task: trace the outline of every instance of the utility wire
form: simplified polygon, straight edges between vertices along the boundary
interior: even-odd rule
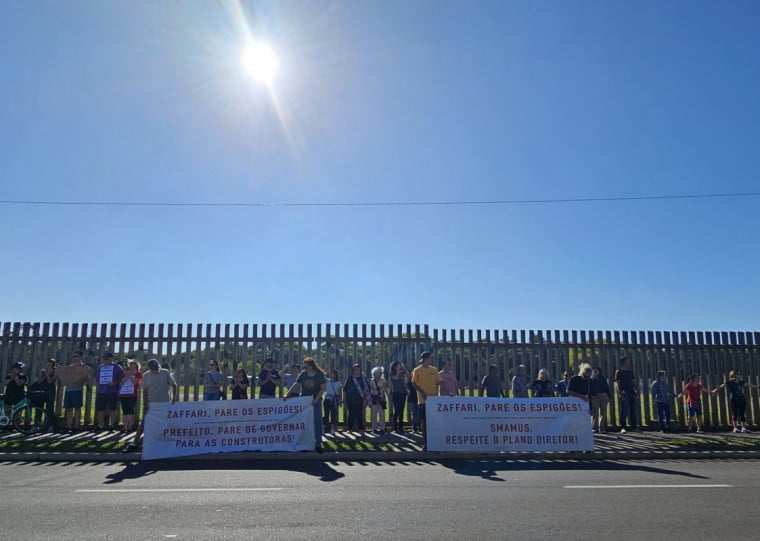
[[[157,202],[135,201],[71,201],[49,200],[0,200],[1,205],[53,206],[127,207],[242,207],[265,208],[300,207],[403,207],[426,206],[479,206],[576,203],[667,200],[733,198],[744,198],[760,196],[760,192],[737,192],[732,193],[683,194],[667,195],[620,196],[600,197],[564,198],[528,199],[429,201],[389,201],[367,202],[281,202],[277,203],[247,202]]]

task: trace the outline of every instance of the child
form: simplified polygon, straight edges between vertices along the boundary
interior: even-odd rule
[[[710,392],[700,384],[701,378],[697,373],[690,376],[690,382],[684,386],[684,391],[676,397],[680,399],[686,393],[686,398],[689,421],[689,428],[690,430],[693,418],[696,429],[696,433],[700,434],[704,433],[701,427],[702,423],[702,413],[701,394],[704,393],[706,394]]]
[[[715,388],[712,392],[713,396],[720,390],[724,388],[728,388],[732,417],[733,433],[749,433],[750,431],[747,425],[746,414],[746,399],[744,395],[744,388],[760,388],[760,386],[752,385],[745,382],[741,379],[741,374],[736,370],[730,370],[728,377],[729,380]]]
[[[651,384],[651,392],[656,404],[658,421],[661,433],[670,432],[670,400],[673,394],[668,384],[667,373],[663,369],[657,372],[657,379]]]

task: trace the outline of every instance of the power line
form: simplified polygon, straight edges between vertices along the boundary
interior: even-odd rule
[[[579,203],[669,200],[735,198],[760,197],[760,192],[738,192],[733,193],[683,194],[663,195],[621,196],[570,198],[522,199],[485,200],[421,201],[335,202],[281,202],[277,203],[247,202],[158,202],[136,201],[71,201],[49,200],[0,200],[1,205],[52,206],[126,207],[241,207],[264,208],[303,207],[402,207],[425,206],[480,206]]]

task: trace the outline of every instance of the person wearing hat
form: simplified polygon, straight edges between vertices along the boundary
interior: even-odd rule
[[[144,429],[144,420],[151,404],[170,402],[172,404],[176,403],[178,389],[176,383],[170,374],[169,370],[161,368],[156,359],[150,359],[147,364],[149,370],[142,376],[142,387],[143,417],[136,430],[134,441],[126,448],[124,452],[132,452],[138,449]]]
[[[4,381],[5,391],[4,398],[6,406],[12,406],[24,399],[26,395],[25,387],[27,382],[27,378],[23,371],[25,366],[23,362],[15,362],[12,366],[11,372],[6,376]]]
[[[103,430],[107,427],[104,426],[106,414],[109,419],[109,428],[112,430],[116,429],[117,419],[117,400],[119,385],[124,376],[124,371],[120,365],[114,363],[114,357],[112,353],[108,352],[104,354],[102,363],[98,368],[96,374],[96,383],[97,387],[95,400],[96,418],[96,430]]]
[[[412,384],[417,392],[418,398],[418,412],[421,425],[423,440],[423,451],[427,451],[426,413],[425,408],[426,399],[430,396],[437,396],[441,381],[439,371],[431,365],[432,359],[432,352],[426,351],[421,354],[420,359],[421,363],[412,371]]]

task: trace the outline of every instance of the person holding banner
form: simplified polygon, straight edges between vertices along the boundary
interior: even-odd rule
[[[568,393],[569,397],[574,397],[579,398],[585,402],[589,402],[592,367],[587,363],[581,363],[579,367],[579,374],[571,378],[568,387]]]
[[[427,437],[425,404],[428,396],[437,396],[441,381],[440,375],[437,369],[431,365],[432,357],[432,352],[426,351],[421,354],[421,364],[416,367],[412,374],[412,383],[418,395],[418,408],[421,425],[423,440],[423,451],[427,451]]]
[[[133,442],[123,452],[133,452],[138,450],[140,442],[144,429],[145,417],[147,414],[151,403],[164,403],[169,402],[173,405],[177,399],[177,394],[178,390],[177,385],[170,373],[168,369],[162,369],[156,359],[150,359],[148,362],[148,371],[143,375],[142,382],[143,417],[137,428]]]
[[[314,427],[315,443],[315,450],[318,454],[323,452],[322,444],[322,398],[326,389],[326,380],[325,373],[312,358],[308,357],[304,359],[304,369],[299,375],[295,383],[288,392],[283,401],[290,397],[301,396],[308,396],[312,397]]]

